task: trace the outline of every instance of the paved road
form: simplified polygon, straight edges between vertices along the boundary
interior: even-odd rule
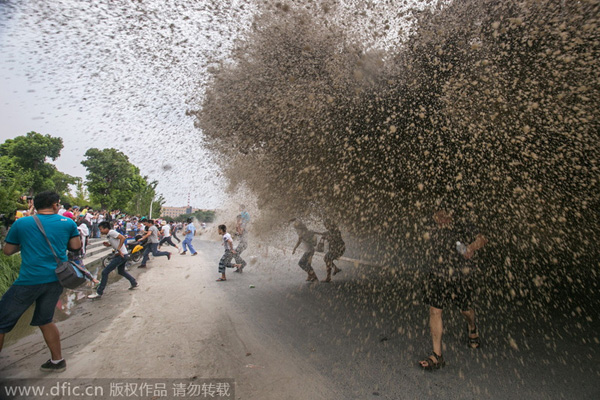
[[[195,239],[200,257],[176,256],[169,262],[163,257],[151,261],[147,270],[133,270],[142,286],[139,291],[126,291],[127,285],[123,280],[112,283],[101,301],[81,300],[67,320],[59,323],[69,367],[62,377],[81,379],[93,378],[214,377],[233,377],[236,381],[237,399],[457,399],[486,398],[499,399],[600,398],[599,329],[597,298],[579,299],[563,295],[560,303],[550,301],[552,293],[536,292],[533,301],[507,301],[503,290],[483,291],[479,297],[480,327],[485,346],[478,350],[468,349],[465,342],[466,330],[458,310],[448,310],[446,321],[445,354],[448,364],[444,369],[429,374],[416,367],[417,360],[429,351],[427,311],[420,301],[420,278],[413,272],[401,273],[340,262],[343,272],[329,284],[304,282],[305,274],[296,264],[300,256],[270,248],[268,257],[252,243],[245,256],[251,263],[243,274],[228,273],[228,282],[217,283],[217,264],[222,251],[218,242]],[[46,351],[38,333],[8,347],[0,355],[0,374],[7,377],[40,379],[43,374],[36,370],[45,359]],[[324,278],[324,262],[316,256],[314,262],[317,275]]]
[[[449,310],[446,320],[445,353],[448,365],[442,370],[431,373],[421,371],[416,365],[417,360],[429,351],[428,318],[427,310],[420,302],[420,280],[413,271],[404,274],[341,263],[343,271],[332,283],[304,283],[305,274],[295,265],[300,256],[271,251],[268,258],[260,257],[243,275],[231,274],[223,288],[246,317],[246,321],[262,332],[265,342],[276,342],[284,349],[289,349],[318,370],[340,398],[355,399],[375,398],[396,399],[434,398],[446,399],[491,398],[497,399],[600,398],[600,363],[595,362],[600,354],[598,308],[578,306],[578,299],[569,299],[573,314],[560,315],[558,306],[544,305],[545,314],[526,301],[498,301],[498,293],[494,299],[483,290],[479,297],[480,324],[485,346],[477,351],[466,347],[466,327],[458,310]],[[315,256],[315,269],[320,278],[325,275],[323,261]],[[248,284],[253,284],[257,287],[248,291]]]

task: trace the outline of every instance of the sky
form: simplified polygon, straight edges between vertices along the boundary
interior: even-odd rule
[[[252,14],[243,2],[198,1],[193,3],[182,1],[97,1],[64,0],[50,1],[0,1],[0,141],[23,135],[31,131],[63,138],[64,148],[55,163],[59,170],[74,176],[85,177],[86,172],[80,161],[88,148],[115,148],[127,155],[132,163],[141,169],[141,174],[159,182],[157,191],[164,196],[168,206],[186,205],[190,195],[190,205],[201,208],[219,208],[226,199],[223,190],[225,183],[203,146],[201,131],[194,127],[192,118],[185,115],[186,110],[198,108],[210,66],[226,57],[236,36],[248,26]]]

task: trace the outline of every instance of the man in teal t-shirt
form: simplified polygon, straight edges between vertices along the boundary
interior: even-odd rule
[[[20,251],[22,260],[18,278],[0,300],[0,351],[3,344],[5,334],[13,329],[21,315],[34,303],[36,303],[31,325],[39,327],[51,352],[51,359],[41,366],[41,370],[47,372],[60,372],[66,370],[66,363],[61,354],[60,334],[56,325],[52,322],[55,308],[63,289],[55,274],[57,262],[46,240],[37,225],[33,217],[25,217],[15,221],[8,233],[3,250],[4,254],[11,255]],[[34,197],[34,204],[39,218],[57,256],[63,261],[67,261],[66,248],[77,251],[82,246],[75,221],[57,214],[60,207],[59,195],[53,192],[43,192]]]

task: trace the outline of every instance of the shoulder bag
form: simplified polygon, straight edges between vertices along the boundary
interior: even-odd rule
[[[57,278],[62,286],[69,289],[75,289],[84,283],[89,272],[72,261],[61,261],[58,257],[47,236],[40,220],[37,215],[34,215],[35,221],[39,229],[45,238],[57,263],[57,267],[55,271]]]

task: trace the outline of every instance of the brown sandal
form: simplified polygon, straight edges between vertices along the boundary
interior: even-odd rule
[[[469,333],[467,338],[468,340],[468,346],[473,349],[477,349],[481,347],[481,342],[478,331],[477,326],[474,330],[470,330],[468,327],[467,329]],[[478,336],[474,338],[469,335],[475,335],[475,334]]]
[[[434,352],[432,351],[431,355],[429,355],[426,359],[419,361],[419,365],[423,370],[430,371],[436,370],[441,368],[445,366],[445,361],[442,355],[438,355]],[[423,363],[427,363],[424,366]]]

